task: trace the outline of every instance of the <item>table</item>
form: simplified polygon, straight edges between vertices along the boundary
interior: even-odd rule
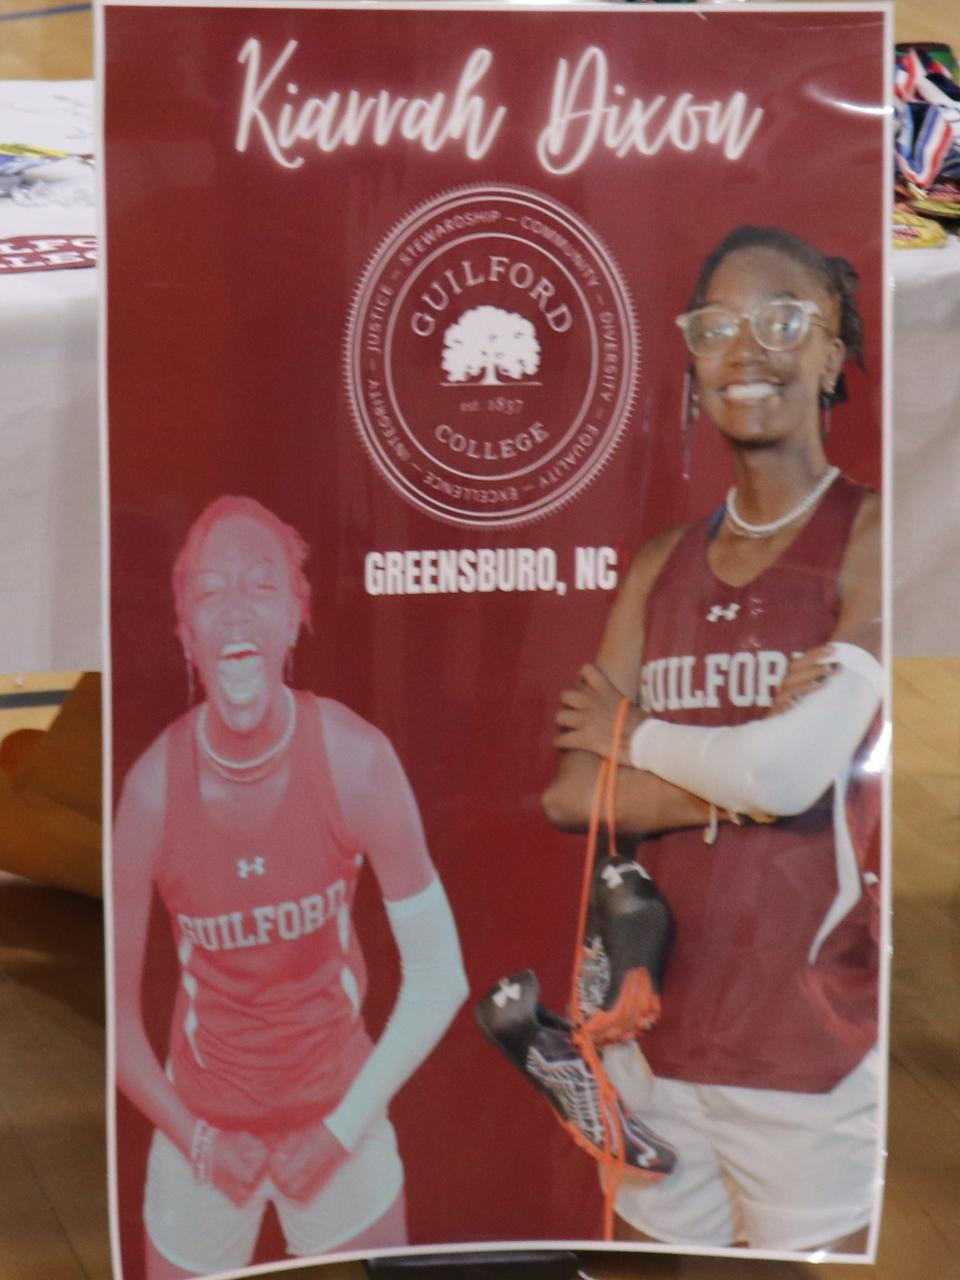
[[[0,671],[95,670],[101,666],[99,468],[97,404],[97,270],[87,264],[94,251],[95,216],[90,173],[68,183],[33,188],[34,202],[24,205],[0,195]],[[83,154],[94,151],[95,125],[92,85],[85,81],[40,82],[0,81],[0,144],[17,143]]]

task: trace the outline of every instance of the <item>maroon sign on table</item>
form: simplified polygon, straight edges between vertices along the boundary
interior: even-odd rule
[[[0,240],[0,271],[19,272],[30,272],[89,267],[97,264],[96,238],[92,236],[56,235],[18,236]]]

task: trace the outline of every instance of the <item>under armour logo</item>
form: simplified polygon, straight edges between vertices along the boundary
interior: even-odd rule
[[[740,608],[740,604],[735,602],[725,606],[717,604],[712,606],[706,615],[706,621],[715,622],[722,619],[730,621],[734,620],[738,615]]]
[[[500,980],[498,988],[493,994],[492,998],[497,1007],[503,1009],[509,1000],[518,1001],[521,997],[521,988],[519,984],[515,982],[511,982],[506,977]]]
[[[265,861],[262,856],[258,856],[249,861],[240,858],[237,863],[238,876],[245,879],[251,874],[255,874],[261,876],[265,875]]]
[[[623,864],[608,864],[601,873],[601,877],[610,890],[622,886],[624,873],[628,871],[636,871],[642,878],[650,879],[649,875],[644,868],[635,862],[631,861]]]

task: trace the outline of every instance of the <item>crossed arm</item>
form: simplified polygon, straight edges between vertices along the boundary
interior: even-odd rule
[[[880,640],[879,503],[867,497],[853,529],[840,575],[841,611],[831,644],[805,653],[790,665],[768,718],[737,727],[710,729],[673,725],[645,717],[636,705],[631,706],[620,742],[612,743],[613,719],[621,695],[636,703],[647,593],[683,530],[656,538],[639,552],[610,619],[596,664],[581,669],[579,685],[563,694],[556,720],[561,731],[554,743],[564,752],[557,773],[543,799],[549,819],[562,828],[581,829],[586,823],[599,759],[612,753],[619,760],[617,808],[618,829],[635,836],[708,823],[713,804],[740,811],[760,810],[777,816],[804,811],[824,792],[852,755],[876,711],[882,691],[882,677],[876,657]]]
[[[577,687],[564,692],[556,719],[561,732],[554,742],[562,751],[555,774],[544,794],[543,803],[548,820],[562,830],[583,831],[588,823],[600,760],[610,752],[616,707],[622,696],[632,703],[624,729],[627,736],[641,719],[638,706],[644,616],[649,588],[685,530],[679,529],[655,537],[637,552],[608,620],[595,665],[582,669]],[[621,766],[617,774],[616,815],[618,830],[626,835],[641,836],[684,827],[705,826],[709,819],[710,804],[682,788],[673,785],[649,772]]]

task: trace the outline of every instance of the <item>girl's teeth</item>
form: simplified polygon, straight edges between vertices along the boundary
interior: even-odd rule
[[[763,399],[776,394],[778,389],[774,384],[763,383],[754,384],[733,384],[726,388],[727,399],[745,401],[754,401]]]
[[[237,642],[224,645],[221,651],[221,658],[233,658],[241,656],[252,655],[257,653],[256,647],[252,644],[248,642]]]

